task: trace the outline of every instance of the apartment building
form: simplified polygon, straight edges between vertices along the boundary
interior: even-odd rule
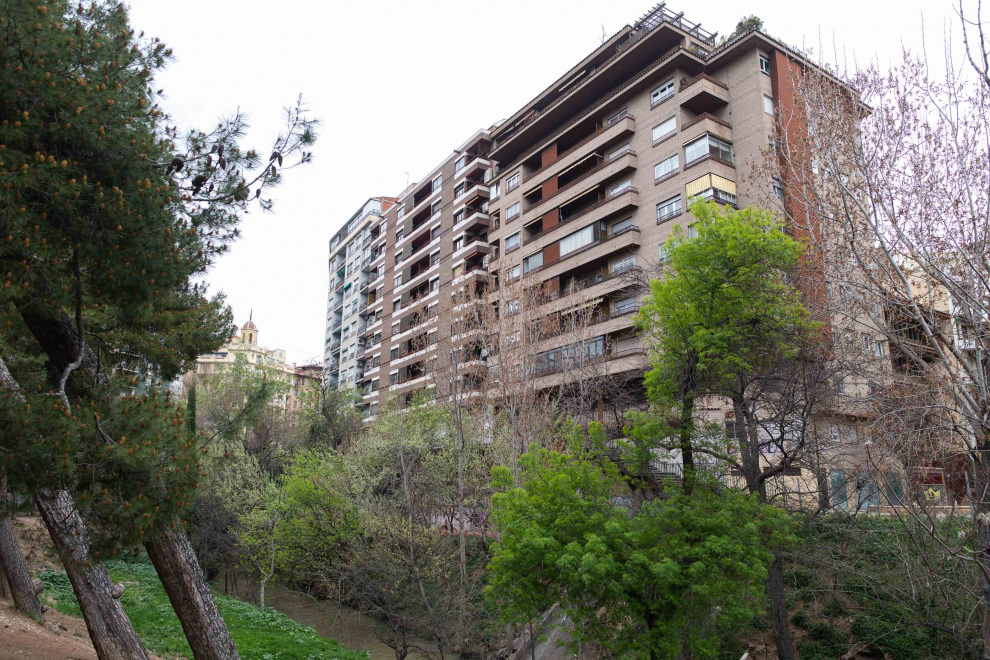
[[[374,198],[368,201],[331,240],[325,367],[329,380],[341,387],[357,387],[362,397],[361,405],[368,420],[375,415],[385,393],[407,395],[428,386],[427,359],[440,337],[449,337],[450,327],[439,324],[439,313],[450,301],[450,291],[471,281],[481,286],[488,276],[484,260],[489,250],[487,202],[490,190],[484,180],[491,166],[487,156],[490,143],[489,131],[479,130],[456,149],[427,175],[394,198]]]
[[[621,275],[636,267],[655,266],[663,259],[662,246],[676,224],[690,235],[692,218],[685,210],[689,198],[700,197],[739,207],[759,202],[767,189],[743,177],[747,163],[758,162],[773,133],[778,84],[777,53],[781,47],[759,32],[749,32],[717,48],[715,36],[660,4],[632,26],[626,26],[574,66],[492,132],[491,158],[497,165],[491,184],[490,214],[499,227],[489,233],[490,248],[499,257],[489,262],[505,282],[521,276],[527,290],[539,290],[542,296],[525,298],[528,304],[542,306],[548,316],[590,302],[601,332],[579,349],[607,358],[614,373],[643,369],[646,360],[633,331],[633,317],[640,301]],[[574,350],[565,334],[535,358],[535,373],[549,376],[563,368],[561,355]]]
[[[642,296],[624,275],[663,261],[662,246],[676,224],[690,235],[689,198],[699,197],[738,207],[764,202],[767,194],[783,195],[787,182],[754,180],[748,166],[761,160],[774,132],[774,112],[790,110],[790,63],[801,56],[756,30],[736,35],[725,42],[660,3],[631,26],[623,27],[508,118],[472,136],[418,183],[395,198],[370,199],[331,241],[325,366],[332,381],[361,388],[366,419],[374,417],[385,393],[404,393],[428,386],[429,348],[451,332],[451,325],[436,322],[443,305],[465,293],[487,294],[519,282],[528,294],[507,304],[513,314],[522,306],[528,319],[559,317],[579,308],[593,326],[594,336],[576,342],[568,331],[539,337],[538,352],[527,360],[538,387],[553,387],[577,351],[595,358],[611,374],[641,374],[648,361],[632,325]]]

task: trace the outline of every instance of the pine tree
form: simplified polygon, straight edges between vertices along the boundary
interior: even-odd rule
[[[221,296],[210,297],[190,279],[203,274],[238,235],[237,223],[251,203],[270,211],[273,201],[261,195],[281,180],[280,169],[309,162],[317,125],[300,102],[286,112],[286,127],[266,159],[239,144],[248,126],[241,112],[221,120],[214,129],[181,134],[157,102],[164,90],[154,90],[154,75],[172,59],[172,52],[158,40],[134,33],[122,4],[108,0],[73,7],[65,1],[12,0],[0,22],[0,331],[27,328],[47,361],[44,377],[22,393],[7,391],[0,401],[1,449],[12,485],[32,492],[47,522],[57,520],[55,514],[79,511],[86,528],[48,525],[70,575],[97,560],[147,546],[198,658],[237,657],[182,530],[203,471],[201,458],[209,449],[183,433],[186,411],[164,388],[137,393],[138,382],[119,367],[141,367],[163,380],[176,376],[197,354],[213,350],[232,335],[231,316]],[[88,622],[104,595],[82,598],[86,579],[72,579]],[[144,653],[125,643],[117,657],[142,657]]]

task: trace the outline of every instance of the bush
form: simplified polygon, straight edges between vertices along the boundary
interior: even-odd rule
[[[810,619],[808,615],[805,611],[801,610],[792,615],[791,621],[794,625],[804,629],[808,629],[811,627],[811,623]]]

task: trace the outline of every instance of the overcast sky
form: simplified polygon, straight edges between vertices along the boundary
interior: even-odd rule
[[[293,103],[300,92],[324,124],[312,165],[287,173],[284,184],[275,191],[276,214],[251,213],[243,220],[242,238],[207,277],[213,291],[225,291],[239,327],[253,310],[262,345],[287,349],[290,363],[322,356],[326,311],[328,240],[369,196],[396,195],[410,182],[418,181],[475,131],[513,113],[599,44],[601,37],[634,22],[652,6],[651,0],[500,0],[496,2],[453,0],[131,0],[133,27],[160,38],[173,48],[178,60],[157,81],[167,94],[165,106],[180,127],[209,129],[216,117],[240,107],[251,114],[253,127],[246,143],[265,152],[280,125],[282,107]],[[948,0],[832,0],[670,1],[667,6],[710,31],[728,34],[743,13],[760,15],[768,33],[786,42],[824,51],[826,60],[840,59],[888,63],[898,58],[902,43],[915,51],[921,48],[923,18],[929,48],[940,52],[942,34],[954,18]]]

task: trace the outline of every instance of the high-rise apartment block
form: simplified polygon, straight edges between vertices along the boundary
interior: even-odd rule
[[[395,198],[370,199],[331,240],[325,369],[338,384],[360,385],[367,419],[375,415],[383,394],[428,386],[427,351],[452,328],[435,320],[464,283],[483,293],[518,281],[541,296],[520,300],[519,305],[544,307],[530,316],[558,313],[565,308],[593,306],[600,332],[579,350],[594,351],[617,372],[642,370],[647,362],[631,324],[642,294],[631,290],[624,272],[663,261],[662,247],[675,224],[691,234],[687,199],[699,197],[738,207],[758,203],[767,193],[782,192],[782,183],[750,177],[749,165],[760,162],[774,132],[774,113],[789,108],[788,61],[799,56],[758,31],[744,32],[717,46],[715,36],[661,4],[608,39],[506,120],[476,133],[422,180]],[[562,332],[555,342],[541,342],[532,367],[537,375],[560,372],[570,339]]]

